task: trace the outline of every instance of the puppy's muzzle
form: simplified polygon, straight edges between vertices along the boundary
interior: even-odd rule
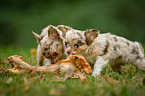
[[[67,54],[70,55],[71,51],[69,50],[67,50]]]

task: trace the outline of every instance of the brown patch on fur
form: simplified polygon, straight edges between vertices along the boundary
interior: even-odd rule
[[[98,35],[100,31],[96,29],[89,29],[91,30],[86,30],[85,33],[86,41],[87,45],[90,45]]]
[[[104,54],[105,56],[108,51],[109,45],[109,41],[107,39],[107,43],[103,52],[103,56]]]
[[[60,39],[59,33],[58,33],[56,29],[51,26],[50,27],[48,30],[49,35],[51,39],[56,41]]]
[[[118,39],[115,37],[114,38],[114,39],[117,43]]]
[[[128,42],[126,42],[129,47],[130,43]]]
[[[116,45],[115,47],[114,45],[114,51],[118,51],[116,50],[121,48],[120,45]]]
[[[134,47],[131,52],[132,54],[137,55],[139,54],[138,50],[139,49]]]

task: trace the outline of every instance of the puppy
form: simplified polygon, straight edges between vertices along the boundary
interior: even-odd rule
[[[88,63],[94,66],[94,69],[92,75],[96,77],[97,75],[98,77],[100,73],[103,68],[108,64],[110,64],[112,70],[116,72],[119,72],[121,68],[122,65],[128,64],[132,64],[144,71],[145,71],[145,65],[144,50],[141,44],[137,42],[133,42],[126,39],[125,38],[110,34],[111,33],[100,34],[100,31],[96,29],[92,29],[84,31],[71,30],[67,32],[65,37],[66,47],[67,47],[65,53],[68,54],[80,54],[83,56],[84,56]]]
[[[37,57],[36,55],[37,60],[37,64],[41,66],[44,65],[42,64],[48,65],[56,63],[57,60],[65,56],[63,56],[64,54],[63,55],[64,51],[64,38],[62,36],[62,31],[57,28],[57,27],[50,25],[49,26],[43,29],[41,34],[39,36],[38,34],[33,32],[34,35],[37,40],[38,45],[37,52]]]
[[[66,55],[63,53],[65,53],[64,49],[65,51],[64,41],[64,37],[67,31],[71,30],[73,28],[63,25],[58,25],[57,27],[50,25],[49,26],[43,29],[41,34],[39,36],[37,33],[33,32],[34,35],[37,40],[38,45],[37,52],[37,57],[36,55],[37,61],[37,65],[38,65],[42,66],[43,64],[48,65],[56,63],[58,59],[62,59],[66,58]]]

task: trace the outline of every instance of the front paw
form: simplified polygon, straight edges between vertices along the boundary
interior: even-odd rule
[[[98,79],[99,77],[99,73],[97,73],[93,72],[92,75],[93,76],[95,76],[93,77]]]

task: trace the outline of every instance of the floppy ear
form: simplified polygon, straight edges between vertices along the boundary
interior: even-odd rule
[[[60,40],[60,35],[55,27],[51,25],[48,30],[48,36],[53,40]]]
[[[38,44],[42,38],[41,35],[38,34],[32,31],[32,32],[35,37],[37,41]]]
[[[90,45],[98,35],[100,32],[99,30],[95,29],[89,29],[91,30],[86,30],[85,33],[86,41],[87,45]]]
[[[63,25],[58,25],[57,28],[62,31],[63,38],[64,37],[65,37],[67,31],[73,28]]]

